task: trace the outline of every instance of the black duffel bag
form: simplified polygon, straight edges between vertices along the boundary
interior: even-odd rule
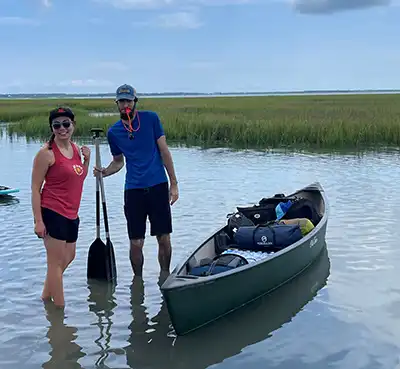
[[[283,194],[277,194],[272,197],[260,199],[259,203],[255,205],[251,206],[243,207],[237,207],[237,210],[247,218],[251,220],[255,225],[264,224],[276,220],[276,212],[275,207],[282,202],[287,203],[289,200],[293,202],[297,201],[297,197],[293,196],[286,196]]]
[[[243,256],[232,253],[226,254],[218,255],[212,259],[205,259],[201,261],[199,266],[193,267],[190,271],[189,275],[200,276],[206,276],[213,275],[225,272],[244,265],[248,265],[248,262]]]
[[[322,218],[317,209],[314,203],[308,199],[304,198],[300,198],[293,203],[282,218],[283,219],[287,219],[306,218],[310,220],[316,227]]]
[[[234,242],[237,248],[245,250],[273,252],[278,251],[298,241],[303,237],[301,231],[300,226],[296,224],[292,225],[282,224],[272,224],[274,225],[259,226],[241,226],[234,234]]]
[[[237,212],[232,214],[228,214],[228,218],[226,230],[229,237],[233,237],[234,232],[236,232],[240,227],[245,226],[254,226],[255,224],[246,216],[242,213],[241,212]]]

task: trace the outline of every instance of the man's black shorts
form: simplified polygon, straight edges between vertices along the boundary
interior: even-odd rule
[[[172,224],[171,209],[169,199],[169,187],[168,182],[164,182],[148,188],[140,189],[131,189],[125,190],[124,197],[124,209],[129,237],[129,239],[140,239],[145,238],[147,216],[149,217],[150,225],[150,232],[151,236],[157,236],[172,233]]]
[[[77,241],[78,237],[79,225],[80,221],[79,216],[77,219],[73,220],[67,218],[52,210],[42,207],[42,217],[46,228],[46,232],[53,238],[64,241],[68,243],[73,243]]]

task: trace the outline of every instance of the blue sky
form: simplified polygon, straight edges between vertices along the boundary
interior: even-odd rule
[[[400,34],[400,0],[76,0],[0,0],[0,93],[36,92],[113,92],[120,83],[131,83],[140,92],[206,92],[273,91],[352,89],[400,89],[400,50],[398,38]]]

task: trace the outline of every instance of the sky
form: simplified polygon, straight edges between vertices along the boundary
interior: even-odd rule
[[[119,84],[130,83],[141,93],[182,92],[262,92],[351,89],[400,89],[400,45],[398,39],[400,32],[400,0],[0,0],[0,93],[114,93]]]

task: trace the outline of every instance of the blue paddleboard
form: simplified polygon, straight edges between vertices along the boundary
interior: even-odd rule
[[[19,192],[19,189],[17,188],[11,188],[3,186],[0,186],[0,196],[4,195],[8,195],[10,194]]]

